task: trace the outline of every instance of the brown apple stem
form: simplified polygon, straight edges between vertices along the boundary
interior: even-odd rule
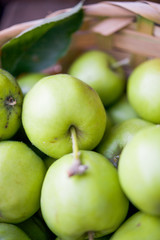
[[[115,69],[122,66],[129,65],[130,63],[130,58],[125,58],[119,61],[115,62],[111,65],[112,69]]]
[[[94,232],[90,231],[88,233],[88,239],[90,240],[94,240]]]
[[[77,137],[76,130],[74,126],[73,125],[70,129],[71,137],[72,141],[72,145],[73,155],[74,161],[68,172],[68,176],[70,177],[74,175],[80,175],[84,173],[87,169],[88,168],[87,166],[82,164],[80,158],[80,153],[78,147]]]

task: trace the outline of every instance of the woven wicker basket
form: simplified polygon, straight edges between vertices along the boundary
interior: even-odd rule
[[[117,60],[126,59],[130,61],[129,69],[126,67],[126,71],[130,70],[141,62],[149,58],[160,57],[160,4],[147,1],[139,2],[141,1],[133,2],[118,2],[104,1],[99,3],[83,6],[85,17],[81,29],[73,35],[72,43],[67,55],[59,61],[62,66],[62,71],[65,72],[68,66],[75,57],[82,52],[89,49],[100,49],[106,51],[116,57]],[[15,25],[4,30],[0,31],[0,48],[6,42],[20,33],[24,30],[40,22],[42,20],[36,20]],[[45,17],[53,17],[53,16],[67,11],[69,9],[65,9],[53,13]]]

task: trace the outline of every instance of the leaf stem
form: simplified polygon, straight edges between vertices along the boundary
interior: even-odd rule
[[[80,158],[80,154],[78,146],[77,135],[76,130],[74,126],[71,126],[70,130],[72,142],[72,148],[74,161],[71,167],[68,172],[68,176],[70,177],[74,175],[80,175],[84,173],[87,169],[88,168],[87,166],[82,164]]]

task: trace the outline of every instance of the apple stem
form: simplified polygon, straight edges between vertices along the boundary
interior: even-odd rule
[[[72,147],[75,160],[76,158],[79,162],[80,161],[79,156],[79,151],[78,147],[77,136],[75,127],[72,126],[70,129],[72,142]]]
[[[115,69],[121,66],[129,65],[130,63],[130,59],[129,58],[125,58],[119,61],[115,62],[111,65],[112,69]]]
[[[88,239],[90,240],[94,240],[94,232],[90,231],[88,233]]]
[[[87,166],[82,164],[80,158],[80,153],[78,147],[77,137],[76,130],[74,126],[71,126],[70,130],[71,134],[72,144],[73,155],[74,161],[71,167],[68,172],[69,177],[73,176],[74,175],[81,175],[86,171],[88,167]]]

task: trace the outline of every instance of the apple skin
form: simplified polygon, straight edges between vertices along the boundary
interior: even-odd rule
[[[0,95],[0,116],[1,120],[0,121],[0,140],[5,140],[11,138],[18,130],[21,124],[21,116],[22,106],[23,96],[21,90],[14,77],[8,72],[2,69],[0,69],[0,90],[1,88]]]
[[[104,52],[97,50],[91,50],[84,53],[75,60],[70,67],[68,71],[69,74],[80,79],[88,84],[94,89],[96,90],[100,97],[104,105],[107,106],[114,102],[124,93],[125,85],[126,81],[125,80],[125,75],[123,70],[121,67],[117,67],[119,68],[113,70],[111,65],[117,61],[110,55]]]
[[[149,127],[142,130],[135,135],[130,142],[126,145],[121,154],[120,157],[118,169],[119,179],[123,190],[130,201],[140,210],[146,213],[153,215],[160,216],[160,173],[160,149],[159,145],[160,141],[160,125]]]
[[[130,103],[140,117],[146,120],[156,123],[160,123],[160,99],[159,95],[160,91],[160,59],[156,59],[148,60],[136,67],[130,76],[128,80],[127,89],[127,93],[128,99]]]
[[[114,233],[110,239],[111,240],[134,240],[138,239],[145,240],[152,240],[150,239],[158,240],[160,236],[160,218],[158,217],[149,215],[139,211],[133,215],[122,224],[118,230]]]
[[[126,217],[128,209],[128,200],[121,189],[118,178],[118,174],[117,171],[109,161],[105,157],[98,153],[91,151],[82,150],[80,153],[80,158],[83,164],[87,165],[89,167],[83,175],[75,175],[71,177],[68,176],[68,171],[74,160],[72,154],[67,154],[53,163],[48,170],[43,183],[41,197],[41,207],[43,218],[48,226],[60,239],[67,240],[78,240],[87,238],[87,232],[91,231],[95,232],[95,238],[100,237],[115,231]]]
[[[12,224],[4,223],[0,223],[0,239],[3,240],[31,240],[20,228]]]
[[[118,165],[118,160],[121,153],[123,149],[126,145],[129,141],[130,142],[134,135],[141,130],[147,127],[154,126],[154,124],[150,122],[137,118],[132,118],[134,119],[129,119],[122,122],[112,127],[109,133],[107,131],[104,135],[100,143],[96,148],[96,151],[100,153],[110,160],[113,164],[113,165],[117,167]]]
[[[21,222],[25,220],[34,214],[39,209],[40,205],[40,196],[42,184],[46,171],[45,165],[41,159],[25,144],[21,142],[11,141],[2,141],[0,144],[0,195],[4,197],[0,197],[0,222],[13,223],[17,223]]]
[[[139,117],[138,115],[133,108],[129,102],[125,94],[121,98],[108,108],[105,110],[107,110],[107,114],[113,124],[114,125],[118,124],[126,120],[133,118],[137,118]]]
[[[99,143],[105,131],[107,119],[106,113],[103,105],[97,93],[89,86],[85,83],[67,74],[58,74],[52,76],[46,77],[40,80],[27,94],[24,99],[22,113],[22,120],[24,129],[29,139],[32,143],[34,145],[47,155],[56,159],[57,159],[67,153],[72,152],[72,144],[70,134],[71,125],[75,127],[77,135],[79,149],[84,149],[91,150]]]
[[[17,81],[22,91],[23,95],[26,95],[28,92],[38,81],[48,75],[44,74],[45,73],[29,73],[27,74],[26,74],[17,78]]]

